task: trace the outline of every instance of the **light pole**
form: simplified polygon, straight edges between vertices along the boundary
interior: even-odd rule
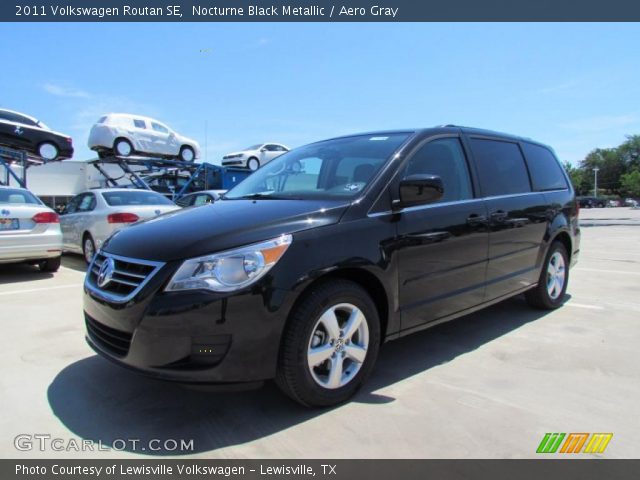
[[[593,167],[594,175],[594,197],[597,198],[598,192],[598,183],[597,183],[599,167],[595,167],[594,169]]]

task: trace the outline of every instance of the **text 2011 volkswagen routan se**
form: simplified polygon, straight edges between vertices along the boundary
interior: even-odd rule
[[[480,130],[449,126],[419,130],[369,133],[332,139],[294,149],[265,165],[213,204],[172,212],[119,231],[108,239],[90,266],[84,286],[84,307],[88,342],[100,354],[120,364],[155,377],[189,383],[231,383],[274,379],[289,396],[306,406],[331,406],[351,397],[372,372],[381,343],[472,312],[522,292],[531,305],[549,310],[561,306],[569,278],[569,266],[576,262],[579,251],[578,208],[572,186],[551,149],[528,139]]]

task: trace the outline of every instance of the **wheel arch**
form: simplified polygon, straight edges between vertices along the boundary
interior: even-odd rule
[[[315,288],[318,284],[340,279],[350,281],[362,287],[369,295],[376,307],[379,317],[380,322],[381,342],[384,342],[389,324],[390,318],[388,293],[382,282],[374,273],[362,268],[341,268],[326,273],[317,277],[303,288],[303,289],[298,295],[288,315],[287,322],[288,323],[291,315],[312,288]]]

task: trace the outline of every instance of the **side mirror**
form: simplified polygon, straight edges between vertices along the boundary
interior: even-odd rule
[[[407,176],[401,180],[399,187],[399,201],[397,206],[401,208],[432,203],[443,197],[444,190],[441,178],[435,175],[417,174]]]
[[[267,151],[267,149],[265,148],[261,148],[260,151],[261,152],[263,153]]]

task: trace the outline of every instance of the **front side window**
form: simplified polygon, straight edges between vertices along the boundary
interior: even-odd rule
[[[152,127],[154,131],[162,133],[169,133],[168,129],[162,125],[154,122],[152,122]]]
[[[316,143],[301,147],[279,156],[258,170],[222,197],[229,200],[243,198],[301,199],[318,198],[351,198],[362,192],[381,168],[410,135],[409,133],[392,133],[377,135],[363,135],[334,139]]]
[[[81,199],[77,207],[77,212],[87,212],[91,211],[95,208],[96,204],[95,196],[90,193],[86,193]]]
[[[134,190],[130,191],[102,192],[102,195],[106,202],[110,206],[125,206],[148,205],[173,205],[172,202],[162,195],[151,191],[137,191]]]
[[[482,190],[484,196],[493,196],[519,194],[531,191],[528,174],[523,157],[518,144],[512,142],[488,139],[472,138],[470,142],[474,158],[477,166],[479,179]]]
[[[468,167],[463,148],[458,138],[442,138],[427,143],[418,150],[410,159],[404,173],[404,177],[417,174],[426,175],[438,175],[442,180],[444,192],[443,197],[437,202],[445,202],[469,199],[473,197],[473,192]]]
[[[543,191],[562,190],[567,188],[567,183],[562,168],[550,150],[542,146],[528,143],[524,143],[523,146],[527,164],[531,177],[534,190],[539,191]]]

